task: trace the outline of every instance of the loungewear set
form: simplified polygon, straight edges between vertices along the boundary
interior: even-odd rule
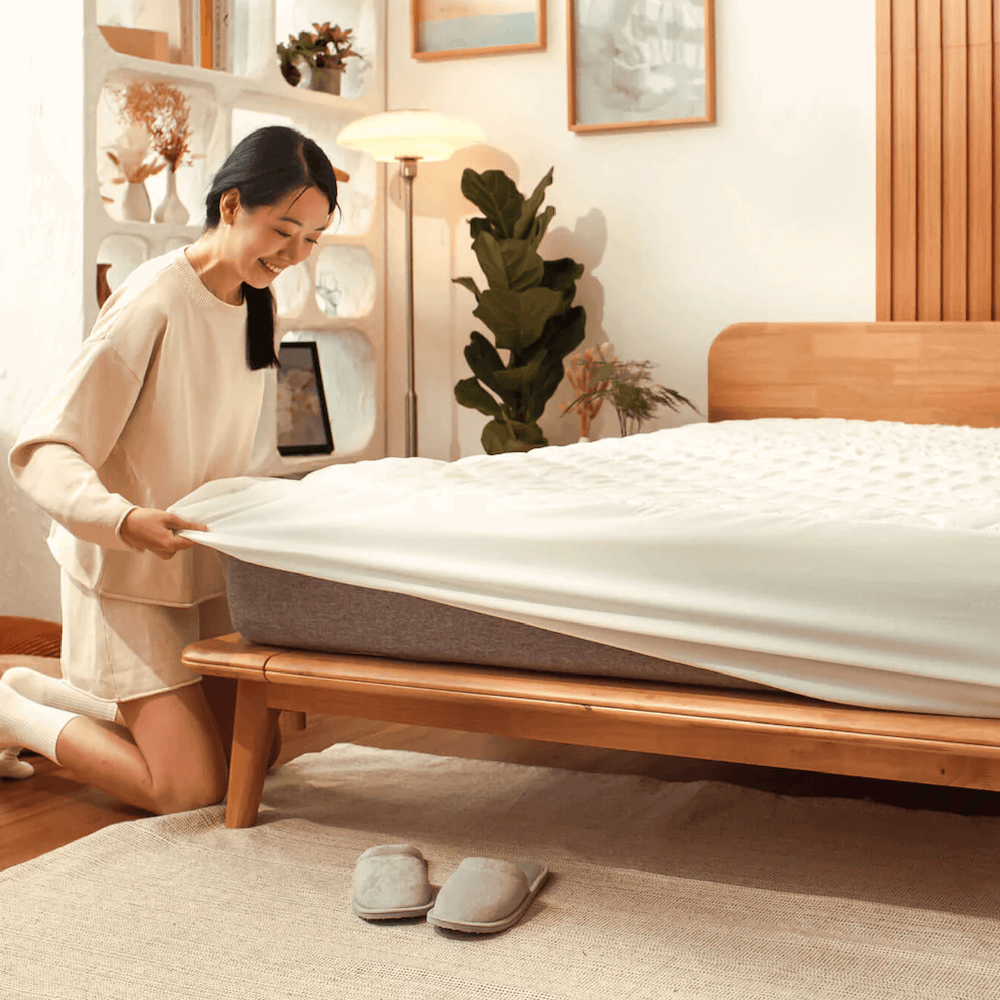
[[[53,520],[47,544],[61,567],[62,639],[61,664],[65,682],[102,700],[122,702],[197,683],[201,678],[180,664],[182,648],[198,639],[228,631],[224,572],[217,552],[201,545],[180,551],[169,560],[130,548],[119,535],[123,520],[134,507],[165,509],[208,481],[262,473],[272,457],[273,443],[259,433],[266,390],[273,388],[273,369],[249,370],[246,358],[246,305],[230,306],[207,290],[181,247],[147,261],[131,273],[104,305],[83,350],[27,423],[7,459],[16,482]]]

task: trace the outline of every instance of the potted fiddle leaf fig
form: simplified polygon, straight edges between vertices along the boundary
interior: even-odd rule
[[[494,343],[475,330],[463,353],[474,376],[457,382],[454,391],[457,402],[490,417],[480,439],[487,454],[529,450],[549,444],[537,422],[564,375],[563,361],[585,338],[585,312],[582,306],[572,306],[577,281],[585,268],[570,258],[543,260],[537,249],[556,210],[551,205],[540,211],[546,188],[553,182],[552,168],[527,200],[502,170],[475,171],[468,167],[462,174],[461,193],[484,213],[470,220],[472,246],[489,286],[481,291],[471,276],[452,279],[475,294],[477,305],[472,314],[493,333]]]

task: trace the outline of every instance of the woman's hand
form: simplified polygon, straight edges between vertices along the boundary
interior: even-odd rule
[[[169,560],[179,551],[193,547],[197,543],[176,535],[179,530],[209,531],[206,525],[189,522],[174,514],[162,510],[142,508],[134,508],[124,519],[120,532],[122,539],[131,547],[140,551],[149,550],[162,559]]]

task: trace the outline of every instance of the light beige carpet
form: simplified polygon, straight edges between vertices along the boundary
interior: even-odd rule
[[[225,830],[222,807],[114,825],[48,855],[0,873],[0,996],[3,1000],[129,998],[416,1000],[599,1000],[757,1000],[985,999],[1000,995],[1000,820],[903,810],[859,801],[784,797],[713,782],[681,784],[337,745],[322,753],[305,755],[269,776],[259,826],[244,831]],[[431,882],[438,886],[466,855],[522,857],[547,863],[553,873],[523,921],[502,934],[478,938],[435,929],[422,920],[370,925],[352,914],[349,889],[356,859],[371,844],[411,841],[429,857]]]

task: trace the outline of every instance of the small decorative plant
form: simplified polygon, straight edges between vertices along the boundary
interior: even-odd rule
[[[596,374],[598,367],[612,361],[610,343],[606,342],[596,349],[588,348],[582,355],[578,353],[571,356],[569,369],[566,376],[577,397],[574,403],[560,405],[565,412],[575,405],[579,421],[580,435],[581,439],[588,439],[592,420],[598,415],[604,400],[603,396],[595,394],[595,390],[605,390],[610,387],[610,381],[597,381]],[[579,397],[590,395],[585,401],[579,403]]]
[[[624,362],[615,360],[597,364],[593,369],[591,377],[594,387],[579,395],[564,408],[565,412],[588,405],[595,399],[608,399],[615,408],[618,416],[621,435],[626,436],[640,431],[643,423],[652,418],[660,405],[666,405],[676,412],[682,403],[699,412],[692,402],[676,391],[653,382],[648,374],[656,366],[650,361],[634,361]]]
[[[477,306],[473,313],[494,335],[495,345],[477,330],[463,352],[474,376],[457,382],[454,391],[457,402],[490,417],[480,439],[487,454],[529,450],[549,444],[537,422],[564,375],[563,359],[585,339],[585,313],[583,307],[571,305],[583,266],[571,259],[543,260],[536,251],[556,210],[550,206],[538,213],[554,173],[550,170],[527,200],[502,170],[475,171],[468,167],[462,174],[461,193],[484,213],[470,220],[471,244],[490,287],[481,291],[471,276],[452,279],[475,294]],[[499,352],[507,352],[506,362]]]
[[[166,168],[166,162],[155,159],[155,151],[151,150],[151,142],[149,134],[141,125],[131,124],[126,127],[113,145],[106,148],[107,156],[121,174],[112,178],[112,183],[121,184],[126,183],[139,184]],[[151,152],[154,158],[149,159]],[[105,198],[108,202],[113,199]]]
[[[301,72],[296,63],[302,60],[314,70],[330,69],[342,73],[346,68],[346,60],[350,57],[361,57],[352,48],[353,41],[351,37],[353,29],[342,29],[337,25],[331,26],[328,21],[321,25],[313,22],[314,32],[301,31],[298,36],[290,34],[288,43],[279,43],[276,47],[282,74],[290,85],[297,86],[301,80]]]
[[[196,158],[188,153],[192,129],[189,122],[191,109],[187,99],[181,90],[174,86],[162,83],[150,83],[134,80],[124,88],[114,88],[112,92],[118,102],[120,119],[127,129],[138,126],[149,136],[149,142],[173,173],[180,166]],[[131,140],[134,149],[138,143],[133,130]]]

